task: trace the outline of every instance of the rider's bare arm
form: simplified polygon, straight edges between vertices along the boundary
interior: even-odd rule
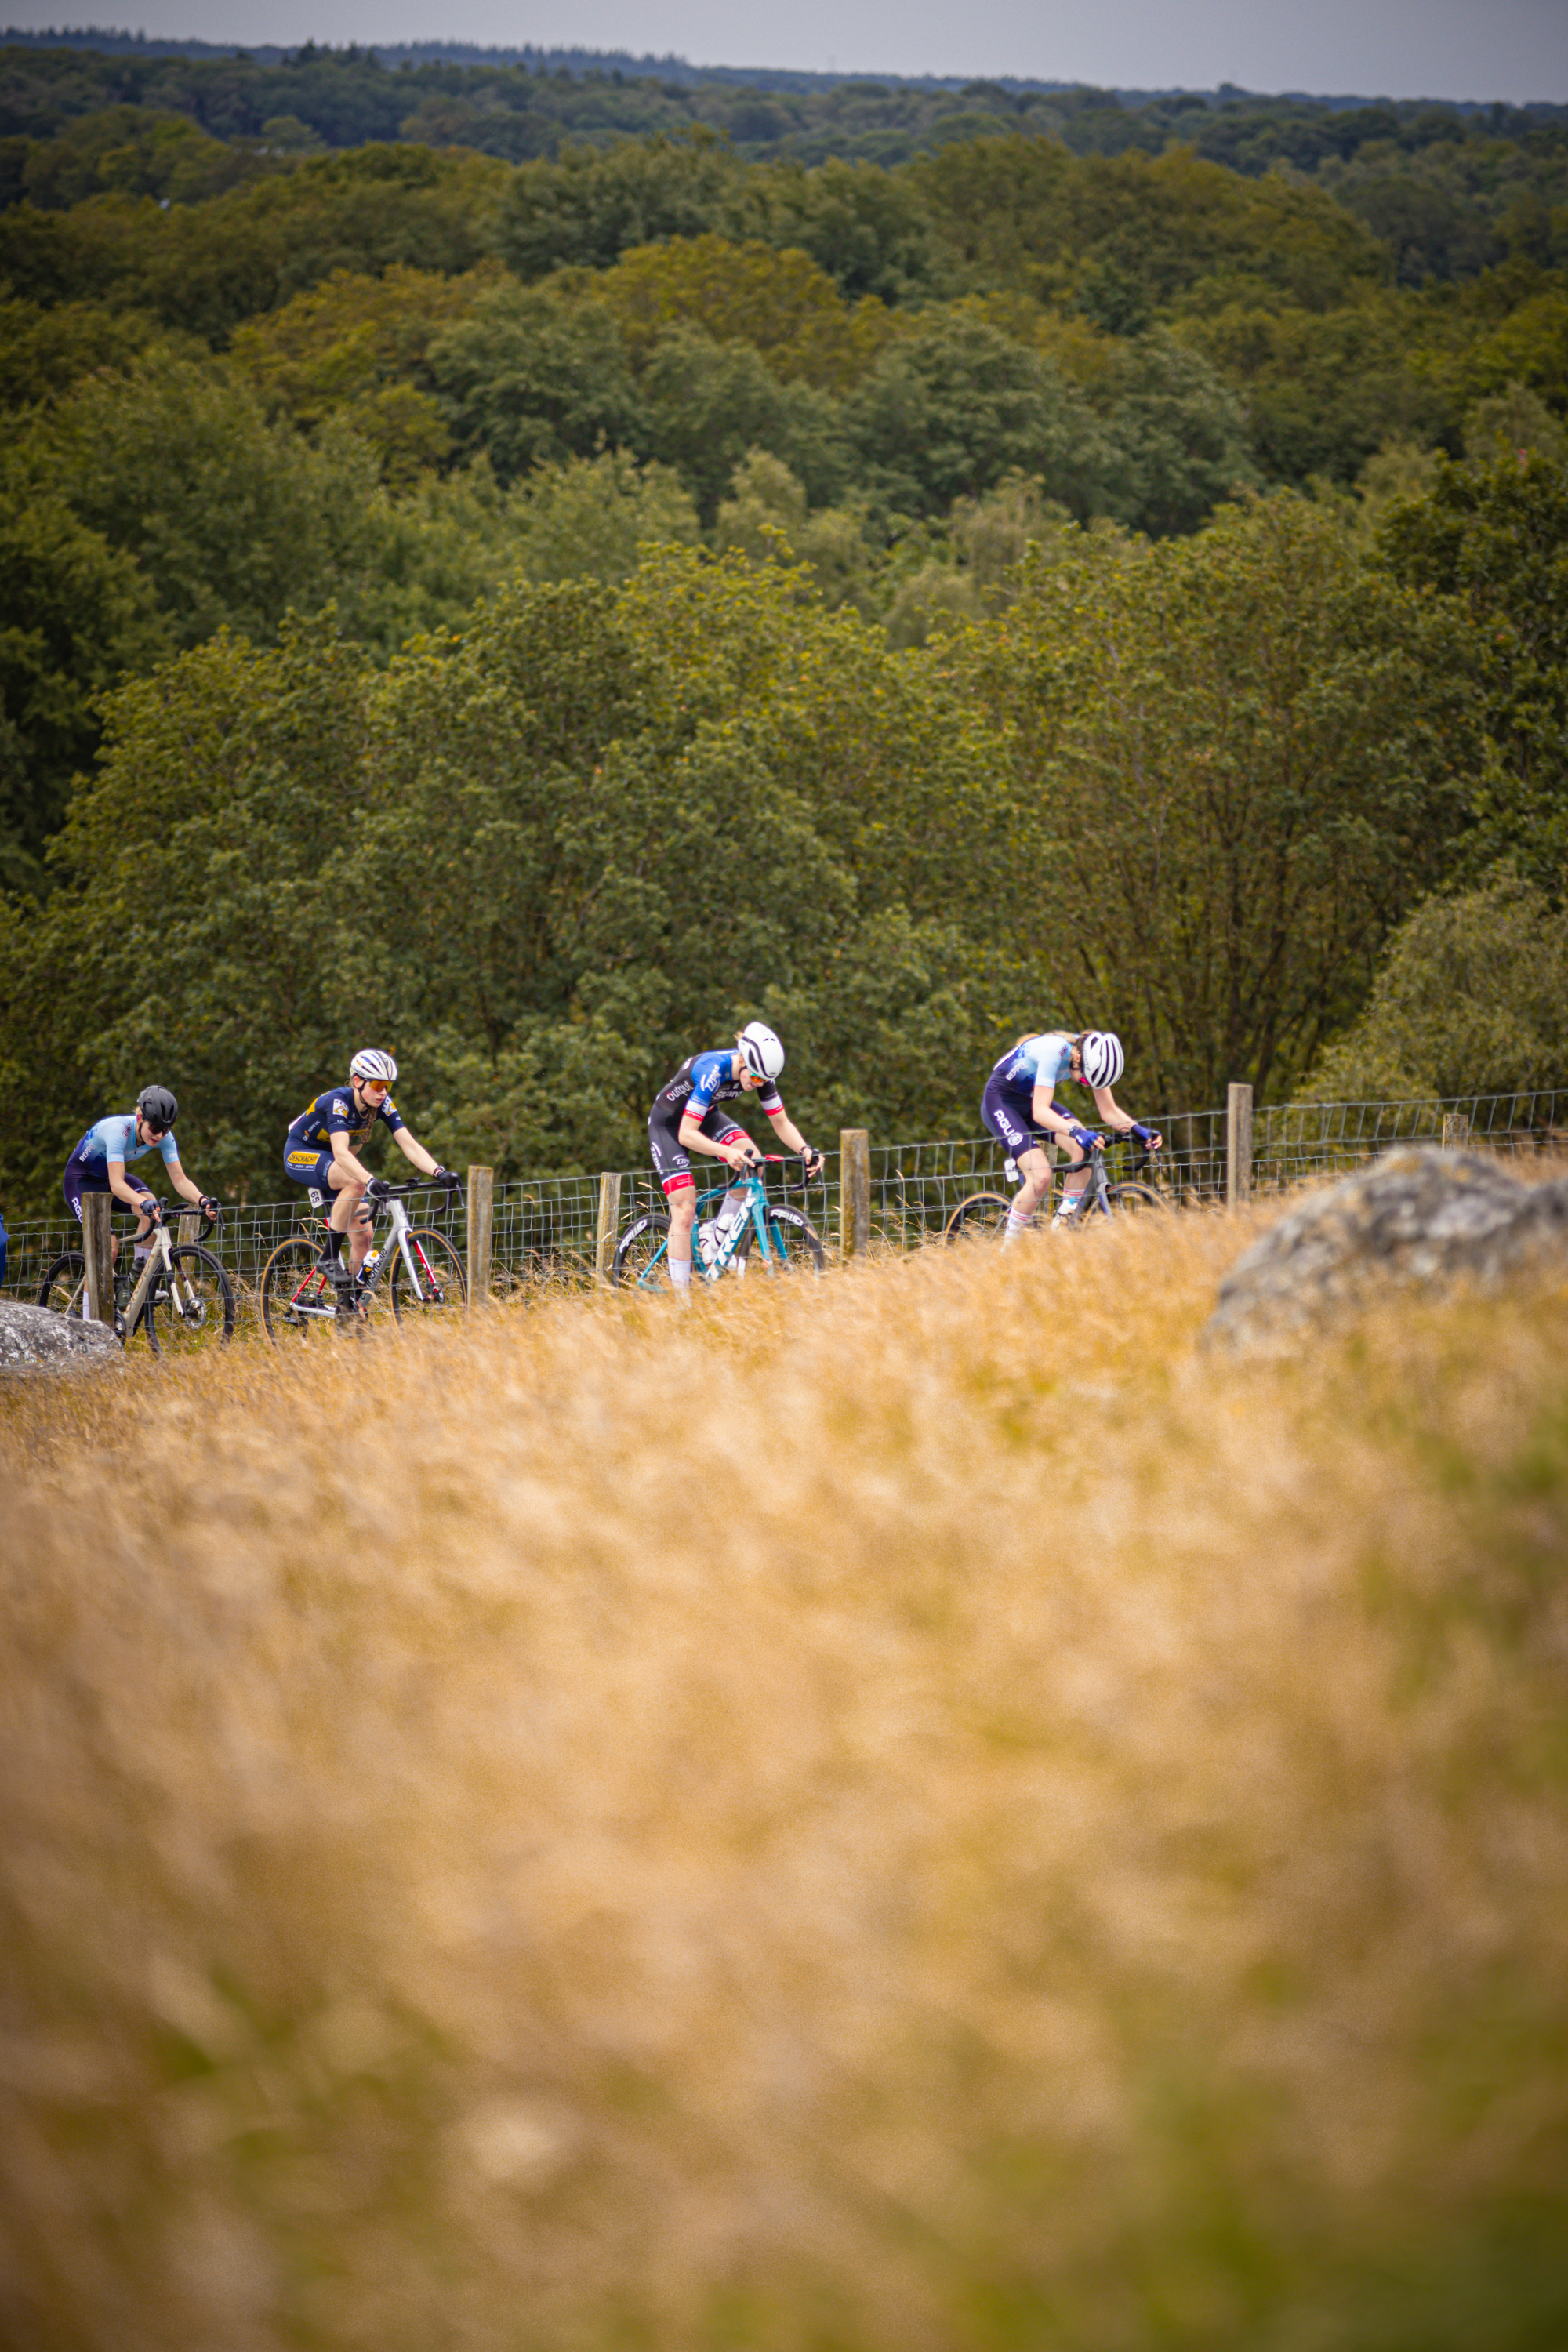
[[[1124,1134],[1131,1132],[1139,1124],[1117,1105],[1110,1087],[1092,1089],[1098,1114],[1105,1124]],[[1146,1130],[1151,1148],[1157,1150],[1163,1145],[1163,1138],[1154,1130]]]
[[[1074,1130],[1082,1123],[1054,1105],[1054,1088],[1038,1084],[1034,1090],[1032,1104],[1033,1121],[1036,1126],[1070,1140]]]
[[[367,1185],[373,1181],[371,1173],[357,1158],[351,1148],[349,1139],[345,1133],[339,1131],[331,1134],[330,1139],[335,1167],[361,1183]]]
[[[165,1162],[171,1182],[178,1192],[194,1206],[200,1208],[205,1196],[185,1173],[177,1158]]]
[[[427,1175],[435,1175],[440,1164],[410,1134],[405,1127],[395,1130],[394,1139],[398,1148],[417,1171]]]

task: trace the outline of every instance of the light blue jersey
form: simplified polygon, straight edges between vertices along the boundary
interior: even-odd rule
[[[1001,1057],[994,1066],[992,1081],[1010,1093],[1032,1097],[1037,1087],[1044,1086],[1053,1089],[1070,1079],[1073,1038],[1062,1033],[1046,1033],[1028,1038]]]
[[[155,1141],[139,1142],[136,1134],[135,1112],[105,1117],[93,1124],[74,1149],[70,1160],[93,1171],[103,1170],[110,1160],[131,1163],[156,1148],[166,1164],[178,1162],[178,1148],[172,1129]]]

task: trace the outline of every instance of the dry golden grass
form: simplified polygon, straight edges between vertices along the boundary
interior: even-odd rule
[[[248,1344],[219,1362],[5,1395],[0,1777],[5,1792],[0,2330],[12,2344],[121,2352],[642,2347],[1546,2347],[1568,2336],[1567,1296],[1390,1307],[1281,1366],[1213,1363],[1193,1343],[1246,1222],[1196,1215],[865,1266],[816,1286],[731,1285],[691,1311],[605,1297],[497,1312],[480,1337],[448,1331],[291,1366]]]

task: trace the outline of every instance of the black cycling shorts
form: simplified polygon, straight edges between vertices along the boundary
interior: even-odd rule
[[[1062,1141],[1059,1137],[1034,1126],[1031,1097],[1006,1088],[994,1078],[987,1083],[982,1101],[982,1118],[986,1128],[1003,1143],[1009,1156],[1016,1160],[1026,1151]]]
[[[67,1204],[79,1223],[82,1221],[81,1198],[83,1193],[108,1193],[111,1192],[106,1167],[100,1171],[83,1163],[73,1155],[67,1164],[62,1183],[62,1191]],[[152,1197],[151,1188],[128,1169],[125,1181],[140,1193]]]
[[[667,1196],[695,1184],[689,1155],[678,1138],[685,1113],[684,1107],[661,1113],[662,1107],[658,1105],[648,1122],[649,1147],[653,1161]],[[700,1122],[700,1132],[713,1141],[725,1144],[750,1139],[724,1106],[713,1105]]]

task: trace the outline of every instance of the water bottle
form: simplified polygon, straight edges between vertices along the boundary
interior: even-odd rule
[[[1010,1187],[1016,1186],[1020,1180],[1016,1160],[1010,1156],[1005,1159],[1004,1167],[1005,1182]]]
[[[362,1286],[369,1283],[380,1260],[382,1253],[378,1248],[373,1248],[367,1255],[362,1265],[357,1279]]]
[[[697,1239],[700,1260],[705,1267],[711,1266],[721,1246],[717,1220],[704,1220],[698,1227]]]

